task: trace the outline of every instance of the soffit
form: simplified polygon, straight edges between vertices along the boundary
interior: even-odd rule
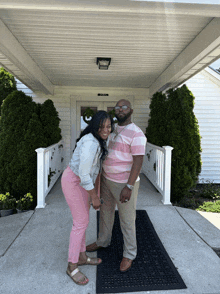
[[[207,15],[194,15],[190,13],[169,13],[158,11],[144,13],[142,9],[126,11],[113,5],[112,9],[90,9],[84,7],[75,9],[62,6],[63,9],[55,9],[42,6],[29,7],[27,3],[23,8],[14,7],[0,9],[0,19],[21,47],[30,58],[26,66],[24,57],[21,65],[3,49],[5,60],[0,59],[0,63],[13,73],[20,80],[34,90],[45,90],[46,87],[51,94],[53,86],[68,86],[150,88],[154,83],[156,88],[160,87],[155,83],[158,79],[212,20],[211,13]],[[200,60],[197,64],[197,69],[194,64],[189,70],[169,83],[175,85],[190,77],[195,72],[213,62],[220,54],[218,47],[214,48],[217,53],[211,56],[206,56],[206,60]],[[96,63],[96,57],[112,57],[111,65],[107,71],[98,70]],[[35,80],[34,74],[37,67],[39,78]],[[42,80],[47,79],[47,84],[41,87]],[[18,54],[16,60],[20,59]]]

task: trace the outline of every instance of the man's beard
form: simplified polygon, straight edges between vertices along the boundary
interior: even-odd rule
[[[121,123],[122,123],[126,121],[131,115],[132,114],[131,111],[129,113],[122,117],[120,117],[115,114],[115,116],[120,124]]]

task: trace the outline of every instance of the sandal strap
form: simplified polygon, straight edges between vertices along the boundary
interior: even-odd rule
[[[71,272],[70,275],[72,277],[79,272],[79,269],[77,268]]]

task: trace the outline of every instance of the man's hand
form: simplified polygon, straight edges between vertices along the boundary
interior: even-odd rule
[[[130,200],[132,192],[131,188],[130,190],[126,185],[122,190],[120,194],[120,201],[121,203],[125,203]]]

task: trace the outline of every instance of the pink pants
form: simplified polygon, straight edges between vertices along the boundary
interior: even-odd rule
[[[68,262],[77,263],[79,259],[80,252],[85,252],[86,250],[85,234],[89,223],[89,208],[88,193],[85,189],[80,186],[80,178],[71,170],[69,166],[68,166],[63,173],[61,180],[61,184],[64,195],[71,212],[73,219],[73,226],[70,234],[69,251]]]

